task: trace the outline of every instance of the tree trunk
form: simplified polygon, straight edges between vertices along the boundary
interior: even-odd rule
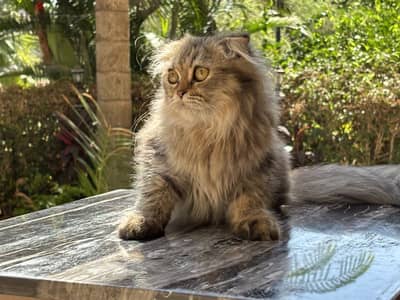
[[[48,43],[46,27],[47,27],[46,16],[42,1],[37,1],[34,8],[34,12],[36,19],[37,23],[36,30],[39,41],[40,46],[43,57],[42,57],[44,65],[50,65],[52,62],[52,54]]]
[[[97,98],[100,106],[110,125],[119,127],[130,128],[132,123],[131,83],[130,60],[129,18],[129,0],[96,0],[96,74]]]

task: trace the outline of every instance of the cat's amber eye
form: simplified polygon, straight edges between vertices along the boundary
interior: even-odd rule
[[[209,69],[208,69],[204,67],[196,67],[194,71],[194,79],[197,81],[203,81],[208,77],[209,73]]]
[[[168,76],[167,78],[169,83],[172,84],[176,84],[178,81],[179,80],[179,76],[177,72],[173,70],[169,70],[168,72]]]

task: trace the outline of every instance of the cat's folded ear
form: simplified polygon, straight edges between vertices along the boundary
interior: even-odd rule
[[[251,56],[250,42],[250,38],[249,34],[245,33],[239,33],[235,34],[232,34],[222,37],[218,44],[218,46],[224,55],[226,59],[231,59],[241,57],[247,60],[251,61]]]

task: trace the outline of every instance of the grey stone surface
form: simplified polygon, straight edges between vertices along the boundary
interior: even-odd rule
[[[13,295],[43,299],[245,299],[263,298],[284,299],[392,299],[400,289],[400,208],[379,206],[304,206],[288,209],[292,218],[282,220],[287,234],[285,240],[278,242],[259,242],[243,241],[233,237],[224,227],[170,230],[165,237],[147,242],[123,241],[117,237],[116,227],[121,216],[132,208],[133,196],[129,190],[119,190],[49,209],[6,220],[0,221],[0,295]]]

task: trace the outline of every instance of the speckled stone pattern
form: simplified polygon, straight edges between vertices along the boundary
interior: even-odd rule
[[[387,206],[323,206],[311,205],[288,208],[290,218],[281,219],[286,232],[286,240],[279,242],[259,242],[243,241],[234,237],[224,228],[200,228],[188,230],[171,230],[165,237],[148,242],[122,241],[117,236],[116,228],[121,216],[131,209],[134,198],[129,190],[119,190],[49,209],[6,220],[0,222],[0,299],[9,299],[10,295],[38,299],[141,299],[260,299],[394,299],[400,290],[400,209]]]

